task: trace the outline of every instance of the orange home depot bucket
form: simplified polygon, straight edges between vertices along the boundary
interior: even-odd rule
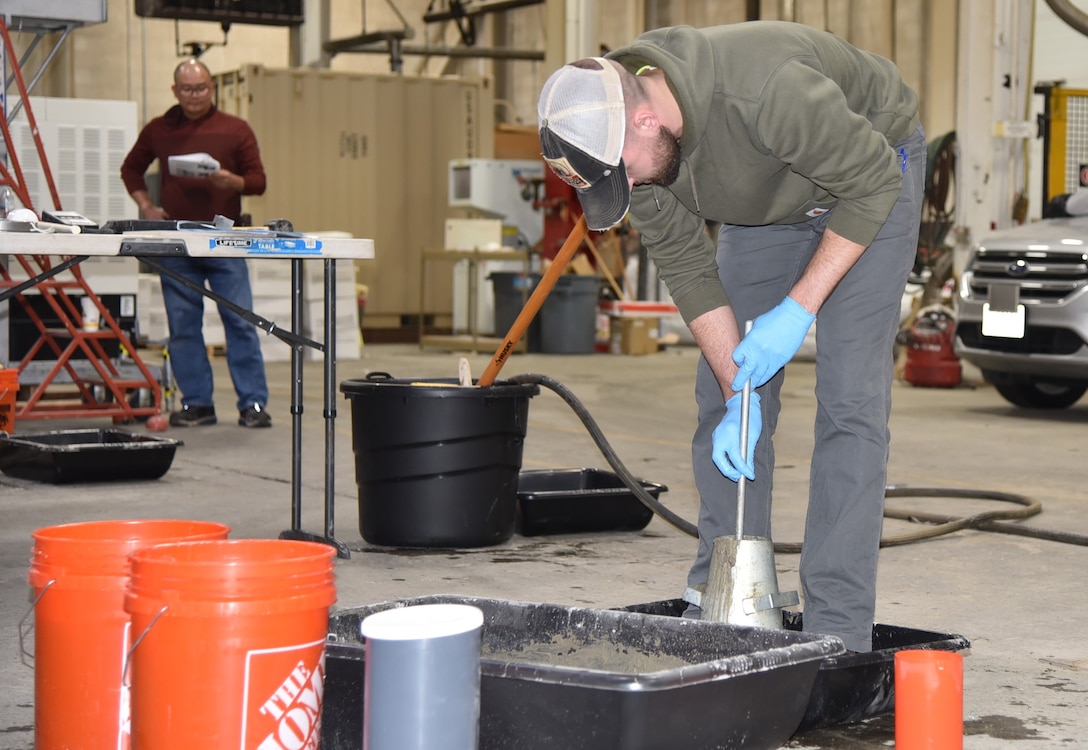
[[[123,750],[128,744],[128,693],[122,689],[122,669],[129,642],[129,617],[123,608],[132,551],[149,545],[188,539],[225,539],[231,529],[220,523],[180,520],[125,520],[76,523],[39,529],[31,534],[35,542],[28,579],[34,590],[35,743],[35,749]]]
[[[0,431],[15,433],[15,418],[16,404],[19,387],[18,378],[18,369],[0,367]]]
[[[261,750],[316,748],[319,740],[329,608],[335,601],[334,548],[320,543],[283,540],[231,540],[170,544],[135,552],[125,608],[132,616],[133,645],[127,675],[132,688],[132,744],[134,748]]]

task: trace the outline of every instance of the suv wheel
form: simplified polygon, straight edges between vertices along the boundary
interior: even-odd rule
[[[1064,384],[1029,381],[1013,381],[1015,382],[996,383],[995,387],[999,394],[1012,404],[1022,408],[1047,409],[1063,409],[1075,404],[1088,389],[1088,385],[1076,384]]]

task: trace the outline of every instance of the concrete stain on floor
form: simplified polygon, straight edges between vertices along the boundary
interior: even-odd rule
[[[808,748],[821,748],[825,750],[866,750],[877,747],[895,747],[895,718],[893,713],[854,724],[818,729],[794,737],[786,746],[792,750],[804,750]],[[963,731],[965,737],[985,736],[1004,741],[1037,741],[1043,738],[1038,731],[1026,725],[1021,719],[996,714],[964,720]]]
[[[984,735],[1003,740],[1037,740],[1042,738],[1038,731],[1027,726],[1022,720],[1012,717],[997,715],[990,715],[964,721],[964,736],[977,736]]]

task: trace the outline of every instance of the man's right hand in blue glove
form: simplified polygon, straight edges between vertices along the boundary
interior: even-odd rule
[[[762,428],[762,420],[759,394],[753,391],[750,396],[749,411],[749,421],[746,459],[741,456],[741,433],[742,393],[736,393],[726,403],[726,413],[718,427],[714,430],[712,438],[712,459],[723,475],[730,480],[738,482],[742,474],[749,480],[754,480],[754,453]]]
[[[755,319],[751,331],[746,334],[734,350],[733,359],[739,368],[732,384],[732,389],[739,392],[750,378],[753,389],[762,386],[776,374],[797,353],[816,317],[788,295],[777,307]]]

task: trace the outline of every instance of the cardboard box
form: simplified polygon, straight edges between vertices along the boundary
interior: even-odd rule
[[[494,155],[495,159],[514,160],[540,159],[542,150],[536,125],[520,125],[497,123],[494,130]]]
[[[660,327],[660,319],[642,316],[636,317],[612,316],[610,322],[610,351],[614,354],[642,355],[656,353],[659,349],[658,338]]]
[[[444,249],[449,250],[466,250],[497,251],[502,250],[503,223],[501,219],[481,219],[447,218],[445,224],[445,238]]]

